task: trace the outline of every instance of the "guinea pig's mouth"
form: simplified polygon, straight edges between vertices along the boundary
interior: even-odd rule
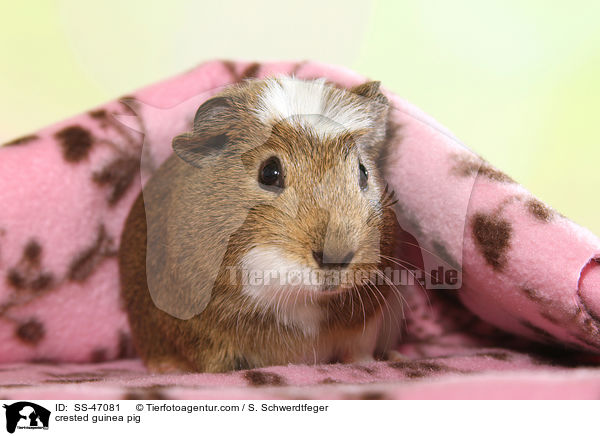
[[[355,289],[362,286],[365,283],[358,283],[351,280],[336,280],[332,282],[324,282],[313,288],[313,291],[321,295],[337,295],[351,292]]]
[[[346,287],[338,285],[322,285],[319,291],[318,292],[322,294],[327,294],[329,295],[338,294],[350,291],[353,288],[349,287]]]

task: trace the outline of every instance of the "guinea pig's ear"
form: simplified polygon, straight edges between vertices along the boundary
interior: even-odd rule
[[[349,91],[359,96],[371,99],[387,105],[387,99],[380,91],[381,81],[370,81],[351,88]]]
[[[360,97],[365,106],[367,112],[373,121],[373,127],[358,139],[359,147],[368,153],[375,157],[381,155],[387,130],[387,123],[389,112],[389,102],[387,98],[380,90],[380,81],[371,81],[356,86],[349,89],[350,92]]]
[[[378,94],[381,82],[379,81],[371,81],[355,86],[350,89],[351,92],[361,96],[368,97],[372,97]]]
[[[215,97],[202,104],[196,113],[194,120],[193,131],[175,137],[172,144],[175,153],[183,160],[195,166],[200,166],[202,159],[208,155],[219,152],[225,148],[231,139],[230,134],[232,125],[235,121],[235,116],[232,103],[230,99],[226,97]]]

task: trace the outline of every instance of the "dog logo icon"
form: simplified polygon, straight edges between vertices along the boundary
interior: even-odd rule
[[[3,406],[6,410],[6,428],[9,433],[14,433],[16,429],[48,429],[50,416],[51,412],[43,407],[31,402],[22,401],[8,405],[4,404]]]

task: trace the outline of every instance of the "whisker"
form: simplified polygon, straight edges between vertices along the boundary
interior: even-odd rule
[[[365,283],[369,290],[373,290],[373,289],[378,292],[385,305],[390,318],[394,318],[397,322],[398,321],[396,316],[391,309],[391,308],[387,300],[384,296],[382,292],[380,291],[376,285],[368,282]],[[391,329],[388,329],[387,335],[387,342],[390,342],[391,334]],[[384,313],[381,303],[379,303],[379,305],[381,310],[382,316],[384,316],[383,311]],[[373,285],[373,288],[370,286]],[[379,299],[377,299],[378,301],[379,302]]]
[[[432,251],[422,247],[418,244],[407,241],[396,241],[396,243],[399,243],[408,245],[413,246],[418,248],[422,251],[427,253],[433,256],[445,264],[447,267],[454,268],[454,266],[452,265],[446,260],[441,257],[436,253]]]
[[[423,272],[426,275],[433,279],[433,276],[429,273],[428,273],[421,268],[414,264],[410,262],[400,258],[397,258],[380,254],[380,258],[381,257],[388,260],[393,262],[397,265],[402,266],[406,268],[405,264]],[[413,278],[414,276],[416,280],[416,277],[413,273]],[[403,263],[398,263],[398,262],[402,262]]]
[[[427,303],[430,309],[432,308],[430,298],[428,293],[426,289],[423,284],[421,284],[415,273],[407,268],[406,265],[397,262],[404,262],[402,260],[383,255],[379,255],[385,259],[385,258],[399,266],[404,267],[405,270],[412,275],[416,283],[423,292],[427,300]],[[426,274],[428,274],[420,268],[409,262],[405,262],[412,266],[422,271]],[[433,277],[430,275],[431,279]]]
[[[387,311],[391,319],[392,317],[397,327],[398,328],[402,328],[401,323],[397,316],[397,314],[392,309],[387,298],[384,297],[382,292],[379,289],[377,285],[373,283],[369,283],[369,287],[370,286],[372,285],[375,290],[380,294],[386,306]],[[389,332],[388,330],[388,341],[390,338],[391,332],[391,328]],[[401,305],[402,308],[403,304],[402,300],[398,299]],[[390,290],[393,292],[391,293],[395,295],[395,293],[393,289]]]
[[[287,308],[288,301],[291,297],[292,292],[288,291],[284,299],[283,305],[284,309]],[[289,341],[289,336],[286,331],[285,340],[286,338],[286,345],[288,350],[293,353],[293,348]],[[297,329],[291,329],[293,331],[295,336],[297,335]],[[293,289],[295,290],[296,294],[300,291],[300,288]],[[289,331],[290,329],[286,329]]]
[[[377,270],[374,271],[379,274],[379,277],[383,278],[386,282],[388,286],[389,286],[400,299],[402,313],[403,319],[406,319],[404,312],[404,304],[401,304],[404,302],[409,311],[413,311],[408,301],[402,294],[402,293],[393,282],[390,281],[381,271]]]
[[[366,331],[366,309],[359,290],[357,288],[355,283],[353,288],[356,292],[361,304],[363,315],[363,330],[362,334],[364,337],[364,335]]]

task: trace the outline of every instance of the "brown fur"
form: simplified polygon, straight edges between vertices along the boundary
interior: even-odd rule
[[[387,100],[378,90],[378,83],[363,84],[349,92],[333,88],[332,93],[344,93],[344,98],[360,102],[373,117],[373,128],[349,133],[332,139],[323,139],[285,120],[268,127],[258,122],[250,109],[256,104],[263,81],[249,81],[230,89],[203,105],[197,113],[193,131],[175,138],[173,144],[176,153],[161,166],[135,203],[126,222],[120,248],[120,269],[123,300],[128,313],[136,348],[150,369],[158,371],[176,370],[218,372],[300,362],[356,361],[386,352],[394,341],[382,336],[381,320],[391,301],[398,299],[397,290],[387,286],[360,285],[355,288],[320,292],[301,296],[296,304],[316,307],[322,315],[318,335],[312,336],[297,325],[282,323],[273,309],[254,302],[242,292],[242,283],[231,280],[231,268],[239,267],[244,256],[254,247],[278,247],[288,260],[315,268],[312,252],[328,244],[336,249],[353,249],[356,254],[348,269],[368,272],[388,265],[378,254],[393,256],[394,233],[400,230],[390,208],[390,195],[375,163],[384,146]],[[260,188],[256,180],[260,164],[272,156],[276,156],[282,161],[286,187],[279,194]],[[362,192],[358,186],[358,156],[369,171],[369,188]]]

